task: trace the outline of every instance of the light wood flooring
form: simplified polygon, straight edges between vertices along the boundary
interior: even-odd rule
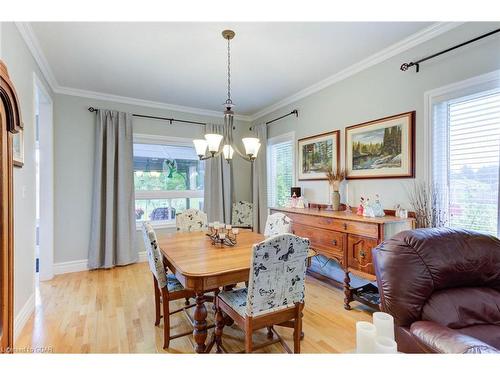
[[[146,262],[115,269],[73,273],[56,276],[52,281],[41,282],[35,312],[24,328],[16,342],[16,347],[51,347],[53,352],[60,353],[193,353],[192,338],[188,336],[171,341],[168,351],[162,349],[162,322],[159,327],[154,327],[154,307],[152,279]],[[355,321],[371,320],[371,310],[357,303],[352,303],[354,310],[346,311],[343,307],[343,292],[309,276],[306,281],[306,300],[303,322],[304,339],[301,346],[301,353],[345,353],[353,350],[355,346]],[[236,352],[244,349],[243,333],[236,327],[224,327],[223,341],[227,350]],[[183,313],[172,315],[171,322],[173,333],[183,332],[192,328]],[[277,327],[277,329],[292,347],[292,329]],[[266,329],[254,333],[255,346],[266,341]],[[278,353],[284,352],[278,343],[258,351]],[[212,305],[208,303],[209,323],[213,321]],[[177,301],[170,304],[179,306],[185,301]],[[212,328],[209,332],[209,338],[213,332]]]

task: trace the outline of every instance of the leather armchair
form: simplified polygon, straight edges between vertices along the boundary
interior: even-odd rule
[[[432,228],[401,232],[373,249],[373,258],[381,300],[381,310],[394,316],[396,327],[396,339],[399,351],[407,353],[500,353],[500,242],[498,238],[471,231],[442,228]]]

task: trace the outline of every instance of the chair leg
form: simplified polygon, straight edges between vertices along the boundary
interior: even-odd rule
[[[272,338],[273,340],[273,334],[272,330],[273,326],[267,326],[267,338],[271,340]]]
[[[253,331],[252,326],[252,319],[247,316],[245,320],[245,353],[252,353],[253,347],[252,335]]]
[[[170,321],[169,302],[167,293],[165,290],[166,287],[162,289],[163,310],[164,330],[164,342],[163,349],[168,349],[169,345],[170,337]]]
[[[186,306],[190,304],[190,300],[189,297],[186,297],[185,300],[185,304]]]
[[[154,290],[155,308],[155,326],[158,326],[160,322],[161,317],[160,308],[160,292],[155,276],[153,275]]]
[[[222,341],[223,329],[225,324],[223,314],[221,309],[216,306],[216,317],[215,315],[216,322],[215,335],[216,349],[217,353],[221,353],[223,352],[222,347]]]
[[[294,340],[294,353],[298,354],[299,352],[300,354],[300,346],[302,330],[302,314],[301,312],[302,308],[302,304],[298,304],[297,306],[296,304],[296,314],[294,322],[294,330],[293,334]]]
[[[215,313],[217,313],[217,307],[216,303],[218,296],[219,292],[220,294],[220,289],[218,289],[214,291],[214,298],[212,308]]]

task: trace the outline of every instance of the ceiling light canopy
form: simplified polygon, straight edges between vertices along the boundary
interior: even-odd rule
[[[229,162],[233,158],[234,152],[238,153],[243,159],[253,162],[256,158],[261,145],[258,138],[248,137],[242,139],[245,150],[245,154],[241,153],[232,141],[227,135],[215,134],[205,134],[205,139],[197,139],[193,140],[194,146],[197,154],[201,161],[218,156],[222,153],[225,159]],[[235,34],[234,30],[223,30],[222,35],[227,41],[227,98],[224,104],[224,122],[226,130],[232,129],[234,120],[234,113],[232,109],[234,105],[231,98],[231,58],[230,41],[234,38]],[[207,156],[207,149],[209,153]],[[219,146],[222,144],[222,148]]]

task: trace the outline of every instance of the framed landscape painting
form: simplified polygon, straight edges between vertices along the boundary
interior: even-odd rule
[[[339,168],[340,150],[339,144],[340,140],[340,131],[335,131],[314,136],[301,139],[298,140],[298,169],[298,180],[325,180],[327,171],[333,167],[334,170]]]
[[[409,178],[414,177],[414,151],[415,111],[412,111],[352,126],[346,128],[346,150],[346,167],[347,179],[394,178]]]

